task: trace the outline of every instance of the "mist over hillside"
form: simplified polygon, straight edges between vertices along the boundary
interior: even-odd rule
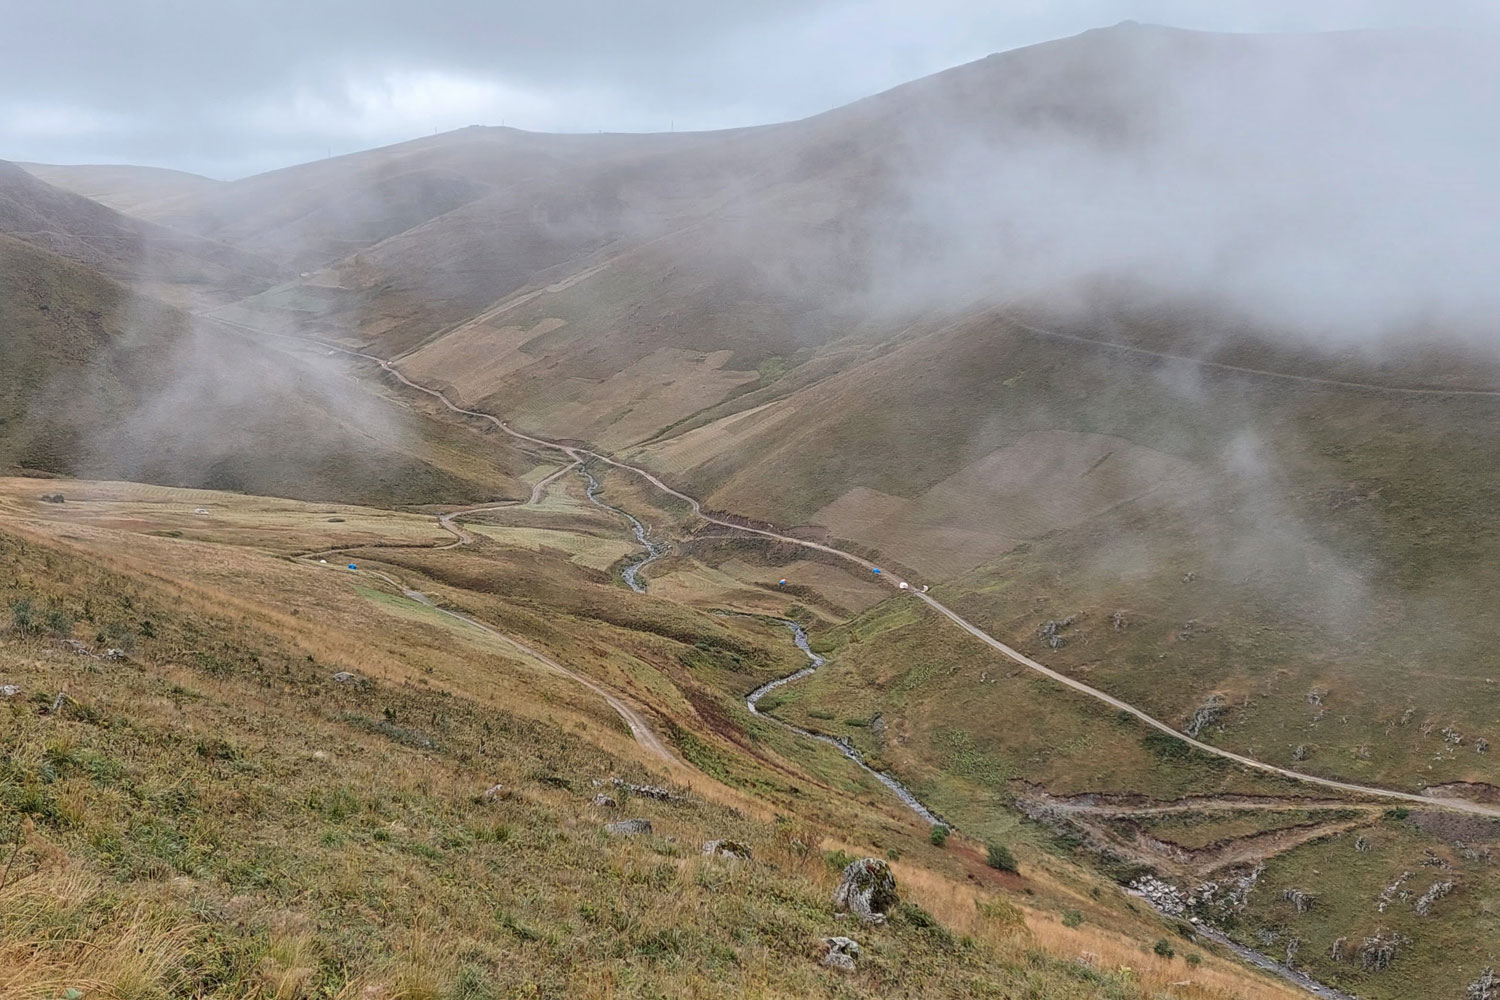
[[[0,700],[26,745],[0,773],[1,843],[58,882],[66,864],[119,877],[174,942],[224,932],[236,942],[236,972],[165,958],[161,995],[475,999],[503,992],[565,995],[580,969],[595,992],[802,995],[1283,998],[1287,989],[1232,963],[1244,955],[1295,984],[1390,1000],[1423,994],[1490,999],[1499,894],[1500,625],[1489,604],[1500,583],[1500,192],[1500,45],[1439,30],[1224,35],[1128,22],[970,62],[804,119],[720,131],[556,134],[480,125],[226,181],[152,167],[0,163],[0,560],[8,560],[0,667],[26,679]],[[913,897],[867,923],[823,912],[836,884],[894,864]],[[111,704],[136,705],[219,805],[170,789],[140,730],[100,723]],[[0,994],[7,945],[57,937],[0,874]],[[151,760],[141,784],[97,763],[108,751]],[[167,737],[187,717],[229,742]],[[171,832],[135,820],[171,797]],[[33,963],[27,996],[60,993]]]

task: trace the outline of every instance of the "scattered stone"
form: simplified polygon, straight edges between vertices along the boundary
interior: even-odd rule
[[[1367,838],[1363,836],[1357,836],[1354,844],[1356,852],[1363,853],[1369,851],[1369,843]]]
[[[601,792],[595,795],[591,801],[591,804],[597,807],[611,809],[618,808],[618,804],[617,800],[607,794]]]
[[[1306,698],[1307,703],[1314,706],[1322,707],[1324,704],[1324,700],[1329,692],[1325,688],[1315,687],[1307,693]]]
[[[1049,620],[1039,627],[1037,634],[1039,639],[1043,640],[1051,649],[1058,649],[1066,644],[1067,639],[1062,635],[1062,631],[1073,626],[1076,616],[1071,615],[1061,620]]]
[[[348,671],[339,671],[331,676],[331,680],[337,683],[348,685],[360,685],[364,683],[363,678],[356,674]]]
[[[751,849],[749,845],[741,841],[728,839],[706,841],[702,846],[702,854],[711,857],[721,857],[750,860],[752,855]]]
[[[1143,898],[1158,910],[1173,916],[1178,916],[1184,913],[1188,904],[1182,892],[1175,886],[1151,875],[1144,875],[1131,882],[1129,886],[1130,890]]]
[[[508,799],[512,796],[512,792],[499,783],[490,786],[483,791],[480,797],[482,801],[489,802],[500,801]]]
[[[1214,693],[1195,711],[1184,731],[1190,737],[1197,738],[1205,728],[1217,725],[1226,711],[1227,705],[1224,698],[1219,693]]]
[[[1500,1000],[1500,978],[1496,974],[1495,967],[1488,967],[1481,972],[1478,978],[1469,984],[1464,995],[1464,1000]]]
[[[1125,611],[1121,610],[1116,610],[1111,616],[1110,620],[1112,627],[1115,631],[1122,631],[1128,627]]]
[[[1421,916],[1428,916],[1433,903],[1451,893],[1455,883],[1451,881],[1436,882],[1421,896],[1417,900],[1414,905],[1415,912]]]
[[[1184,574],[1181,578],[1181,583],[1185,584],[1193,582],[1197,577],[1196,571],[1191,571]]]
[[[16,685],[0,685],[0,699],[9,699],[19,696],[22,692],[22,688]]]
[[[1297,761],[1305,761],[1309,754],[1309,747],[1305,744],[1300,744],[1293,750],[1293,759]]]
[[[1300,949],[1301,939],[1295,937],[1288,940],[1285,948],[1284,959],[1284,964],[1289,967],[1293,966],[1296,958]]]
[[[1315,896],[1299,888],[1289,888],[1282,891],[1282,901],[1291,902],[1296,913],[1301,914],[1308,912],[1312,907]]]
[[[1366,971],[1385,971],[1395,958],[1400,946],[1406,942],[1405,937],[1384,930],[1371,937],[1364,940],[1358,952],[1362,965]]]
[[[856,960],[860,957],[861,949],[858,943],[851,938],[840,936],[824,938],[821,943],[823,951],[821,962],[823,966],[854,972]]]
[[[64,639],[60,641],[63,647],[76,654],[85,656],[90,655],[91,651],[87,645],[81,641],[74,639]]]
[[[651,834],[653,830],[651,822],[645,819],[629,819],[606,824],[603,829],[607,834],[619,836],[633,836]]]
[[[1333,962],[1342,962],[1345,958],[1348,941],[1347,937],[1340,937],[1333,943],[1330,954]]]
[[[881,924],[886,922],[886,912],[899,901],[894,877],[887,862],[881,859],[865,858],[850,863],[844,870],[833,897],[836,909],[851,913],[866,924]]]
[[[44,494],[39,497],[40,502],[54,504],[62,504],[66,501],[64,495],[59,492],[54,494]]]
[[[639,785],[631,783],[619,778],[612,778],[609,783],[615,787],[636,795],[660,801],[672,801],[677,797],[669,790],[662,787],[650,785]]]
[[[1476,738],[1475,745],[1475,749],[1478,754],[1487,754],[1489,746],[1488,741],[1484,738]]]
[[[1413,873],[1409,871],[1405,871],[1390,884],[1383,889],[1377,900],[1377,912],[1385,912],[1390,903],[1397,898],[1404,900],[1409,898],[1411,894],[1409,890],[1404,889],[1404,883],[1412,877]]]

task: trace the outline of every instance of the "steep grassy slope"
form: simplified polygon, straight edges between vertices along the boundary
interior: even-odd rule
[[[490,497],[521,485],[513,479],[530,462],[452,425],[410,416],[319,356],[288,354],[251,343],[235,333],[130,291],[103,275],[9,237],[0,236],[0,414],[0,466],[61,474],[79,473],[284,495],[415,503]]]
[[[73,165],[26,163],[20,165],[30,173],[51,185],[98,202],[123,213],[141,218],[149,217],[151,204],[191,194],[204,194],[224,183],[201,175],[163,168],[122,165]]]
[[[1493,506],[1496,397],[1393,392],[1275,378],[1176,362],[1037,334],[1001,320],[985,319],[904,343],[875,360],[782,396],[744,397],[749,410],[702,425],[637,452],[720,508],[849,541],[936,583],[961,612],[1035,654],[1182,723],[1215,697],[1223,704],[1210,734],[1271,760],[1401,785],[1497,778],[1477,739],[1493,741],[1495,637],[1482,606],[1498,539],[1484,512]],[[1256,364],[1295,375],[1315,359],[1263,344]],[[1404,373],[1343,360],[1338,374],[1385,386]],[[1076,619],[1056,650],[1036,636],[1047,620]],[[1460,368],[1472,384],[1500,378],[1492,363],[1474,357]],[[1434,759],[1450,726],[1465,738]]]
[[[107,996],[446,997],[606,995],[789,996],[995,996],[1148,998],[1183,976],[1184,960],[1153,956],[1141,941],[1166,932],[1099,884],[1037,864],[1023,879],[989,872],[964,849],[931,847],[925,830],[842,794],[807,795],[770,810],[755,788],[817,778],[788,771],[769,746],[742,754],[669,696],[646,705],[685,753],[722,761],[738,792],[687,767],[648,760],[602,701],[514,649],[397,594],[379,579],[277,558],[289,525],[338,545],[384,523],[392,541],[413,540],[416,516],[284,502],[129,486],[69,482],[64,506],[38,504],[35,484],[0,483],[0,591],[11,627],[0,636],[0,679],[21,689],[0,705],[6,870],[0,881],[0,988],[29,997],[75,989]],[[754,631],[667,606],[628,606],[562,560],[531,561],[531,580],[572,580],[573,599],[541,616],[546,594],[489,595],[423,582],[441,596],[589,674],[643,696],[673,672],[718,670],[738,659],[764,668],[781,655]],[[854,930],[834,917],[828,898],[843,851],[890,851],[906,902],[886,927]],[[1183,997],[1264,1000],[1292,995],[1207,955]],[[817,939],[846,931],[858,935],[865,953],[853,977],[817,966]],[[751,845],[750,863],[702,857],[697,845],[727,835]],[[644,837],[608,837],[601,826],[617,817],[649,818],[654,830]],[[1058,924],[1055,908],[1077,897],[1089,923]],[[528,556],[488,544],[474,557],[495,566]],[[124,648],[125,659],[104,661],[61,644]],[[613,779],[671,788],[666,801],[610,784]],[[590,804],[601,789],[620,802],[613,808]]]
[[[220,303],[255,291],[286,275],[285,265],[220,243],[132,218],[80,195],[47,184],[15,164],[0,161],[0,232],[83,264],[158,297],[184,304]]]

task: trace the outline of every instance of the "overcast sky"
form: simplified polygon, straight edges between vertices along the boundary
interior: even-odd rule
[[[71,163],[135,163],[174,167],[226,178],[473,124],[500,124],[545,131],[708,129],[805,116],[983,55],[1129,19],[1224,31],[1299,31],[1423,25],[1494,30],[1500,23],[1500,4],[1477,0],[982,0],[0,0],[0,158]]]

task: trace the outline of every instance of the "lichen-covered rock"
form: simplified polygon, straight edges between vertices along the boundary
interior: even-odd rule
[[[851,863],[845,868],[833,898],[836,909],[856,915],[864,924],[880,924],[886,922],[886,914],[899,900],[894,877],[887,862],[881,859],[865,858]]]
[[[488,787],[482,792],[480,797],[482,801],[489,802],[499,801],[510,798],[512,793],[502,785],[497,783]]]
[[[615,787],[631,794],[660,801],[672,801],[677,797],[669,790],[659,786],[636,784],[616,778],[611,781]]]
[[[0,699],[9,699],[19,696],[22,692],[22,688],[16,685],[0,685]]]
[[[823,939],[821,943],[823,953],[820,963],[827,967],[848,971],[854,971],[856,962],[862,951],[857,942],[847,937],[837,936]]]
[[[702,846],[702,854],[711,857],[723,857],[750,860],[752,853],[749,845],[741,841],[728,839],[706,841]]]
[[[357,686],[363,683],[363,678],[356,674],[348,671],[339,671],[331,676],[331,680],[340,684],[353,685]]]
[[[612,797],[602,792],[595,795],[591,801],[595,807],[612,809],[618,807],[618,802]]]
[[[605,832],[611,835],[622,836],[630,836],[643,835],[652,833],[652,825],[650,821],[645,819],[629,819],[606,824],[604,828]]]

